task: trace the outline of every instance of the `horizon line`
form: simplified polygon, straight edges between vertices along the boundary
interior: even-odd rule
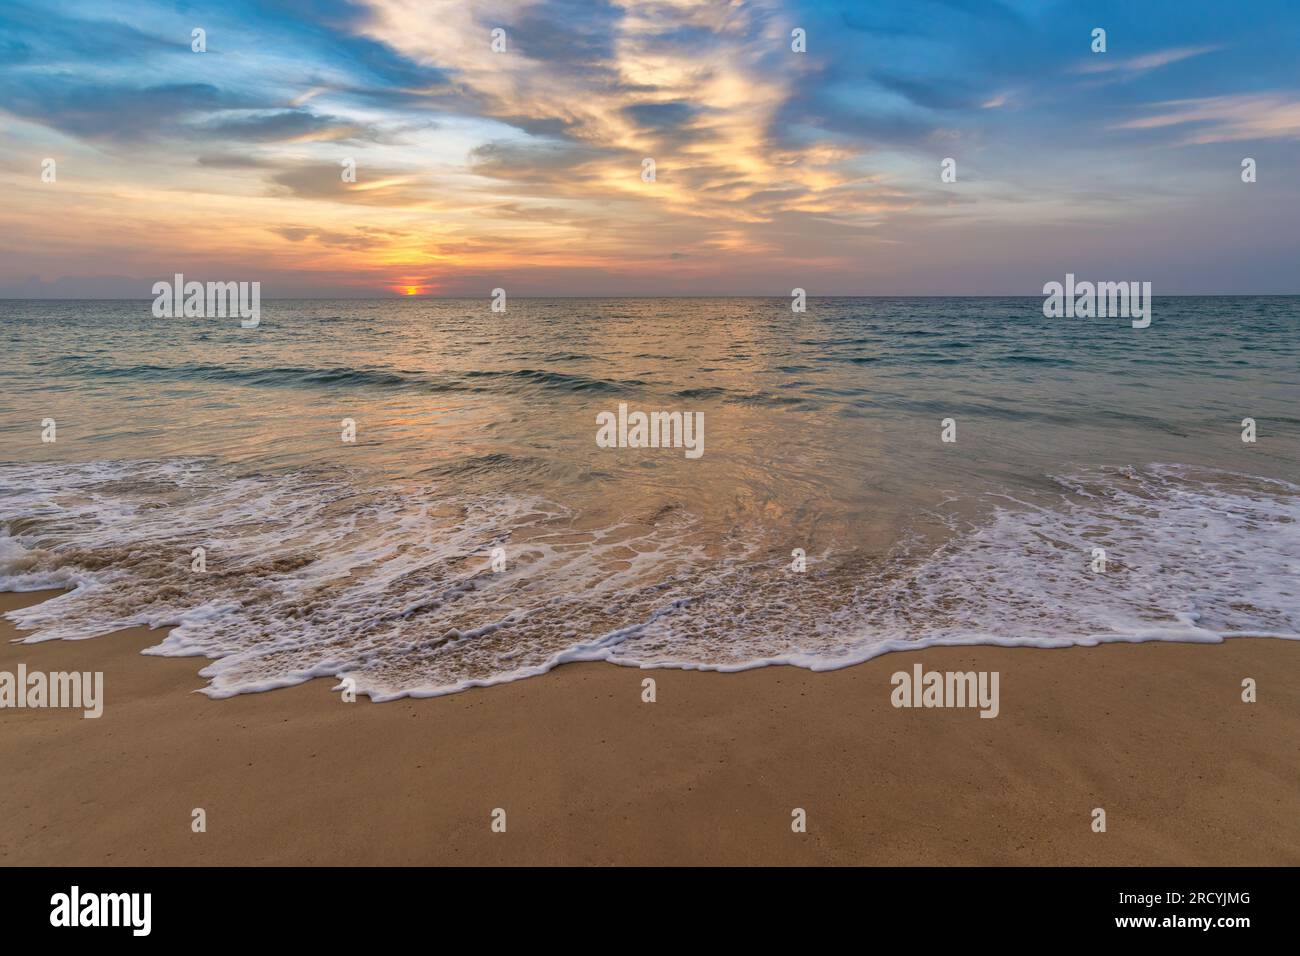
[[[511,295],[511,300],[589,299],[790,299],[787,294],[752,294],[719,293],[715,294],[633,294]],[[262,301],[464,301],[491,300],[492,295],[472,295],[439,296],[433,295],[294,296],[267,296]],[[958,299],[1043,298],[1043,293],[966,294],[904,293],[887,294],[879,293],[867,294],[851,293],[847,294],[808,294],[806,299],[912,299],[917,298]],[[86,297],[82,296],[0,296],[0,301],[25,302],[152,302],[156,296],[131,297],[115,296]],[[1154,298],[1261,298],[1300,297],[1300,291],[1292,292],[1255,292],[1173,293],[1153,294]]]

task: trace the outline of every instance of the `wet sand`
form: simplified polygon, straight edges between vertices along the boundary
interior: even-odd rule
[[[735,674],[634,669],[599,663],[566,665],[542,677],[435,699],[344,703],[331,680],[220,701],[198,694],[200,660],[140,656],[163,632],[134,629],[87,641],[13,644],[14,626],[0,621],[0,670],[103,671],[105,714],[86,720],[78,710],[0,709],[0,865],[267,864],[981,864],[1300,865],[1300,642],[1242,638],[1215,645],[1157,643],[1061,649],[963,647],[896,653],[832,673],[776,667]],[[974,709],[895,709],[889,676],[920,661],[927,670],[998,670],[1001,714],[982,720]],[[0,595],[0,611],[51,597],[43,593]],[[1244,677],[1258,681],[1258,703],[1240,700]],[[806,810],[807,833],[791,832],[793,809]],[[1092,832],[1092,809],[1106,810],[1107,833]],[[206,833],[191,832],[193,809],[206,810]],[[656,703],[641,702],[644,678],[656,680]],[[505,809],[506,833],[492,832],[492,813]]]

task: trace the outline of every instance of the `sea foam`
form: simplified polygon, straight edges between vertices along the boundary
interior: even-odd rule
[[[413,482],[377,486],[340,467],[250,473],[209,458],[0,466],[0,590],[71,589],[50,601],[8,614],[30,641],[86,638],[137,625],[172,628],[148,654],[209,657],[201,671],[214,698],[287,686],[319,677],[350,678],[375,700],[440,694],[537,675],[570,660],[608,660],[619,664],[732,671],[778,663],[830,670],[900,648],[977,643],[1059,646],[1145,640],[1214,641],[1237,635],[1300,636],[1300,488],[1287,482],[1177,465],[1084,471],[1052,479],[1051,492],[1031,500],[989,495],[944,515],[949,531],[941,540],[904,535],[884,557],[847,545],[809,556],[807,574],[788,568],[788,530],[744,527],[723,542],[705,540],[693,515],[672,511],[649,523],[619,520],[598,524],[558,503],[507,494],[469,495]],[[510,554],[505,571],[492,571],[489,558],[496,546]],[[190,570],[194,547],[206,549],[207,571]],[[1107,570],[1092,570],[1093,548],[1106,550]]]

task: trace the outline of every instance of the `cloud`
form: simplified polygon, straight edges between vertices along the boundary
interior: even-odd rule
[[[229,140],[259,143],[270,142],[296,142],[316,140],[378,139],[375,129],[335,117],[317,114],[301,109],[274,111],[256,111],[233,117],[223,116],[196,128],[202,135],[218,141]]]
[[[1300,99],[1294,94],[1266,93],[1260,94],[1232,95],[1169,101],[1152,104],[1147,108],[1157,111],[1152,115],[1115,124],[1114,129],[1149,130],[1180,126],[1192,126],[1176,139],[1177,145],[1188,145],[1259,139],[1300,139]]]
[[[358,168],[356,183],[343,182],[341,165],[312,163],[286,166],[273,174],[270,180],[276,194],[302,199],[384,206],[418,206],[428,201],[430,195],[418,176],[408,171],[367,167]]]
[[[343,248],[358,251],[366,251],[384,243],[386,239],[391,238],[393,234],[382,230],[361,228],[346,232],[301,226],[272,227],[271,232],[293,243],[301,243],[311,241],[327,246]]]
[[[247,107],[253,104],[247,98],[204,83],[172,83],[138,88],[116,87],[87,83],[70,76],[59,75],[54,77],[26,78],[5,84],[0,89],[4,108],[12,114],[88,141],[139,141],[159,138],[169,129],[171,121],[215,110]]]
[[[212,152],[214,153],[202,153],[196,157],[196,162],[202,166],[227,169],[255,169],[272,168],[277,165],[273,160],[247,153]]]
[[[1071,71],[1080,74],[1093,74],[1114,72],[1128,74],[1145,72],[1221,49],[1219,45],[1204,45],[1168,49],[1129,58],[1121,58],[1108,54],[1094,54],[1091,58],[1076,65]]]
[[[661,133],[673,132],[690,123],[700,111],[700,107],[685,101],[678,100],[666,102],[649,102],[635,103],[624,107],[624,113],[640,130]]]

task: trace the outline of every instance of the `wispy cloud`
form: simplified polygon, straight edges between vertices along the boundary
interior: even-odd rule
[[[1144,130],[1178,126],[1192,127],[1175,140],[1180,145],[1204,144],[1245,140],[1300,139],[1300,94],[1255,94],[1176,100],[1152,104],[1148,107],[1156,112],[1152,115],[1114,124],[1115,129]]]
[[[1126,74],[1143,73],[1219,50],[1221,45],[1202,45],[1167,49],[1133,57],[1124,58],[1108,54],[1095,54],[1088,59],[1077,64],[1072,68],[1072,72],[1080,74],[1116,73]]]

